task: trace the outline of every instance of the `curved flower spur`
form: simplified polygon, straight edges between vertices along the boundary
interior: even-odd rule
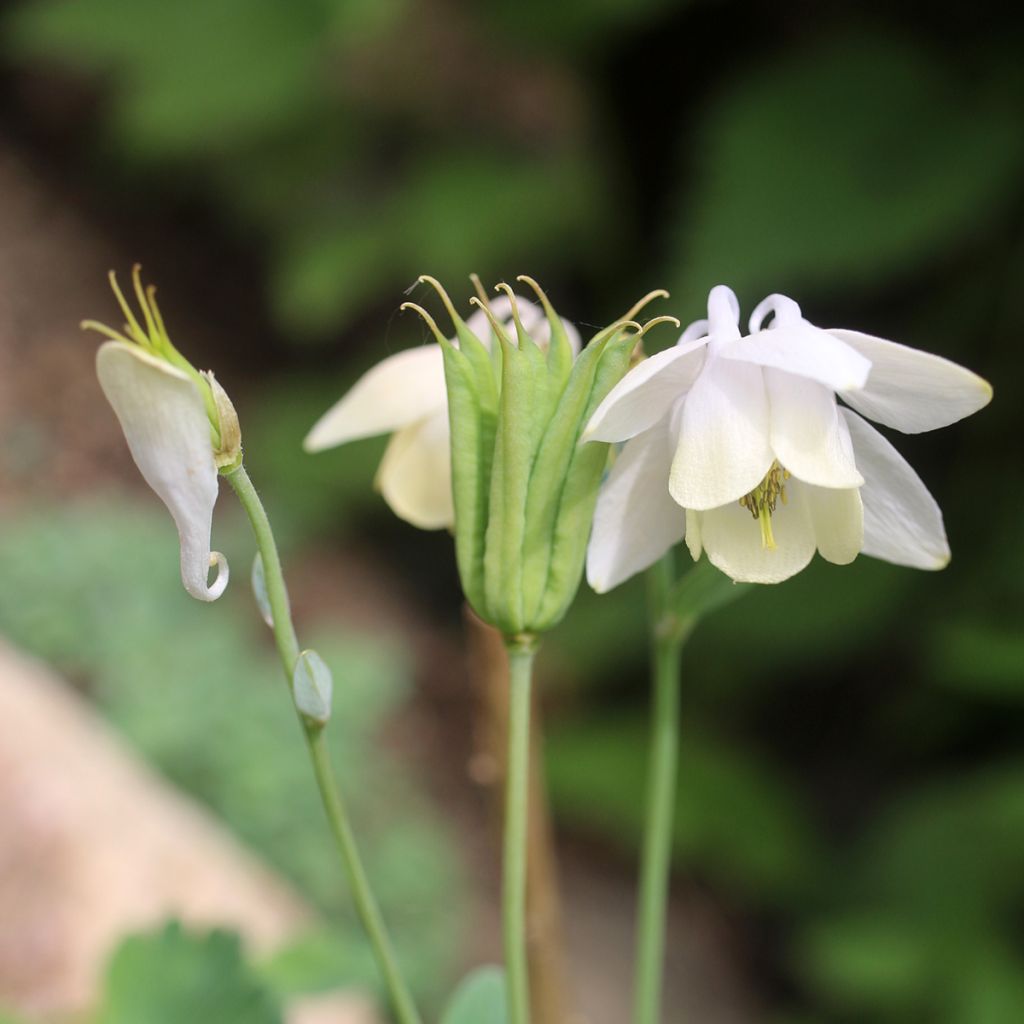
[[[416,310],[436,337],[443,355],[450,427],[457,564],[466,598],[479,616],[509,637],[538,634],[560,621],[578,590],[597,490],[607,457],[606,447],[578,445],[585,422],[627,370],[638,340],[653,324],[676,319],[661,316],[642,326],[633,319],[650,300],[668,293],[653,291],[618,320],[594,336],[576,359],[566,328],[539,285],[527,276],[517,278],[534,291],[546,318],[543,328],[550,341],[545,351],[538,342],[540,324],[528,330],[515,294],[506,283],[497,286],[509,303],[513,331],[503,324],[482,292],[470,300],[488,319],[498,345],[490,350],[459,316],[445,290],[432,281],[453,323],[457,345],[442,333],[427,310],[410,302],[402,307]]]
[[[143,320],[137,319],[111,271],[108,279],[126,320],[121,332],[91,319],[82,322],[82,328],[99,332],[108,338],[97,351],[96,368],[101,388],[117,416],[136,465],[171,513],[179,534],[181,577],[188,594],[202,601],[215,601],[228,585],[228,566],[223,554],[211,550],[212,513],[218,494],[218,473],[238,465],[241,459],[240,429],[234,407],[212,373],[197,371],[172,345],[158,307],[155,286],[142,286],[140,265],[133,266],[132,282]],[[208,583],[209,569],[216,564],[218,571],[213,583]]]
[[[452,499],[450,437],[443,355],[438,345],[430,344],[389,355],[359,378],[350,390],[318,420],[304,441],[305,451],[316,452],[358,439],[387,433],[392,435],[377,473],[376,484],[393,513],[420,529],[454,529],[455,515]],[[516,294],[515,301],[522,324],[542,349],[547,350],[552,331],[541,306]],[[489,349],[494,349],[494,336],[485,313],[481,308],[467,319],[464,326]],[[491,311],[506,333],[513,331],[512,298],[503,294],[490,303]],[[559,321],[575,357],[581,348],[578,331],[568,320]],[[437,280],[424,275],[418,280],[444,292]],[[471,277],[482,296],[478,277]],[[457,336],[449,340],[458,348]]]
[[[948,425],[986,406],[993,393],[986,381],[949,360],[856,331],[818,329],[803,318],[798,304],[782,295],[769,296],[753,311],[748,336],[740,337],[738,303],[732,290],[720,285],[709,294],[708,319],[689,325],[676,346],[641,363],[608,395],[586,427],[586,440],[626,442],[600,495],[588,557],[588,580],[603,593],[652,563],[684,536],[695,560],[704,550],[712,563],[736,581],[780,582],[804,568],[817,550],[829,561],[845,565],[860,552],[913,568],[938,569],[948,563],[949,551],[939,508],[911,466],[858,413],[909,434]]]

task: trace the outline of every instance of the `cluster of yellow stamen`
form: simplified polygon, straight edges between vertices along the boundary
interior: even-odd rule
[[[95,320],[83,320],[80,325],[82,329],[95,331],[113,340],[137,345],[146,352],[163,360],[188,374],[195,382],[204,400],[214,436],[214,447],[220,446],[220,413],[209,381],[184,358],[171,341],[157,303],[155,285],[143,286],[140,264],[135,264],[131,270],[135,296],[142,314],[142,322],[137,318],[117,281],[115,272],[111,270],[108,276],[111,287],[125,319],[123,329],[119,331]]]
[[[773,462],[768,472],[757,487],[739,500],[739,504],[750,511],[752,516],[760,525],[763,548],[772,549],[776,547],[772,531],[771,518],[780,500],[783,504],[787,503],[785,484],[791,474],[776,461]]]

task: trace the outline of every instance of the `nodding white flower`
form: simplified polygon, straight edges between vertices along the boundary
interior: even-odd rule
[[[211,550],[212,515],[218,492],[218,472],[241,464],[239,422],[230,401],[211,373],[197,372],[172,345],[155,300],[155,287],[143,288],[138,264],[133,270],[133,283],[142,314],[141,324],[125,299],[111,271],[110,282],[126,321],[122,332],[93,321],[83,321],[83,328],[95,330],[110,338],[97,351],[96,370],[102,390],[117,416],[134,460],[145,479],[171,512],[179,534],[181,579],[188,594],[202,601],[214,601],[228,585],[228,566],[223,554]],[[216,564],[218,571],[213,583],[208,583],[209,569]]]
[[[342,398],[321,417],[304,440],[305,451],[316,452],[355,440],[386,433],[392,434],[376,476],[376,485],[395,515],[421,529],[453,529],[455,516],[452,495],[449,416],[442,350],[437,344],[429,344],[389,356],[365,373]],[[542,308],[528,299],[515,296],[521,324],[541,348],[550,340],[550,328]],[[484,300],[505,331],[514,331],[512,298],[505,296]],[[482,308],[467,319],[466,326],[490,348],[493,343],[493,332]],[[562,321],[575,354],[580,351],[580,337],[573,324]],[[425,276],[419,279],[444,293],[437,281]]]
[[[588,580],[597,592],[607,591],[647,566],[684,538],[695,561],[705,551],[711,562],[736,581],[778,583],[805,568],[817,550],[827,561],[846,565],[860,552],[901,565],[925,569],[944,568],[950,556],[939,508],[919,477],[889,442],[857,413],[908,434],[946,426],[986,406],[993,391],[984,379],[946,359],[856,331],[817,328],[804,319],[796,302],[780,294],[767,297],[752,313],[749,334],[741,337],[738,300],[730,289],[718,285],[708,296],[708,317],[687,327],[676,346],[639,363],[609,394],[589,422],[584,439],[625,442],[600,493],[588,555]]]

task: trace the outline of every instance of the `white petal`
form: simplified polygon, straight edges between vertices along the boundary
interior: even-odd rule
[[[180,566],[183,585],[190,595],[205,602],[217,599],[227,585],[228,571],[223,555],[210,551],[212,516],[218,492],[218,475],[213,453],[210,424],[198,385],[186,374],[133,345],[109,340],[100,347],[96,359],[97,373],[104,394],[117,415],[133,458],[146,481],[167,506],[177,527],[180,543]],[[213,585],[207,583],[209,568],[216,563],[219,571]]]
[[[939,507],[919,477],[892,445],[876,430],[853,412],[842,410],[852,437],[857,463],[866,480],[861,492],[864,508],[864,553],[896,564],[923,569],[941,569],[949,562],[950,552]]]
[[[668,475],[673,455],[667,429],[660,425],[630,440],[618,454],[611,471],[599,492],[587,556],[587,580],[597,593],[604,593],[649,566],[683,538],[686,519],[684,511],[673,501],[668,491]]]
[[[764,372],[771,412],[771,443],[775,456],[784,468],[804,482],[828,488],[847,488],[860,486],[864,481],[856,466],[848,431],[844,420],[840,417],[833,393],[823,385],[807,378],[767,368]]]
[[[670,476],[670,493],[682,507],[700,510],[714,508],[737,500],[760,483],[775,458],[769,443],[769,407],[761,368],[747,364],[711,359],[683,402],[681,433]]]
[[[803,490],[798,484],[791,492],[787,488],[788,504],[779,504],[772,518],[772,528],[776,547],[764,548],[760,526],[747,509],[735,502],[699,513],[702,545],[711,562],[733,579],[741,582],[778,583],[794,575],[809,563],[815,552],[815,531]]]
[[[810,510],[818,550],[825,559],[833,563],[842,565],[851,563],[862,549],[864,537],[864,510],[860,491],[856,488],[842,489],[808,486],[803,488],[798,482],[795,487],[786,487],[788,496],[799,490],[803,492]]]
[[[833,329],[830,334],[870,359],[872,368],[866,384],[861,390],[848,393],[841,388],[843,399],[864,416],[905,433],[917,433],[949,425],[983,408],[992,398],[992,388],[983,378],[947,359],[893,342],[854,331]]]
[[[451,487],[450,433],[447,412],[432,416],[396,432],[389,442],[377,474],[377,485],[391,509],[402,519],[422,529],[439,529],[454,526],[454,511]]]
[[[685,511],[686,517],[685,538],[688,550],[694,561],[699,560],[703,550],[703,544],[701,532],[701,520],[703,513],[688,509]]]
[[[689,341],[649,357],[630,370],[603,400],[591,418],[583,434],[583,441],[593,440],[617,442],[627,440],[649,429],[662,418],[676,399],[686,394],[700,374],[708,338],[704,337]]]
[[[441,347],[435,343],[391,355],[366,372],[341,399],[321,417],[305,439],[304,450],[315,452],[353,440],[389,432],[408,425],[447,408],[447,397]]]
[[[828,332],[816,328],[804,321],[795,324],[787,323],[754,333],[723,346],[720,353],[726,359],[742,361],[782,370],[817,381],[835,391],[861,388],[868,379],[871,363],[869,359]]]

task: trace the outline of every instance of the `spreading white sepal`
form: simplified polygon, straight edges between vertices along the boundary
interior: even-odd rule
[[[367,371],[345,395],[321,417],[305,438],[304,447],[307,452],[316,452],[358,439],[395,431],[446,409],[447,401],[442,354],[439,346],[431,344],[393,354]]]
[[[667,432],[656,428],[639,435],[628,442],[618,454],[611,471],[599,493],[587,555],[586,571],[589,584],[598,593],[604,593],[651,565],[684,537],[687,517],[668,492],[667,479],[672,459],[672,451]]]
[[[895,564],[926,570],[937,570],[946,567],[951,557],[940,508],[916,472],[885,438],[856,413],[845,409],[841,411],[849,427],[858,465],[866,480],[861,492],[864,506],[864,530],[863,553]]]
[[[103,392],[116,413],[133,458],[143,477],[171,512],[180,538],[182,583],[189,594],[201,601],[215,601],[226,589],[229,574],[226,559],[218,552],[211,552],[212,515],[218,492],[218,474],[211,441],[211,428],[202,396],[195,383],[186,373],[143,351],[139,346],[113,340],[103,343],[97,354],[97,373]],[[212,584],[208,584],[209,569],[216,564],[218,571]]]
[[[871,360],[871,371],[864,388],[850,392],[840,389],[842,398],[865,417],[905,433],[917,433],[944,427],[978,411],[990,402],[993,394],[992,386],[977,374],[943,357],[859,332],[832,328],[828,333]]]

